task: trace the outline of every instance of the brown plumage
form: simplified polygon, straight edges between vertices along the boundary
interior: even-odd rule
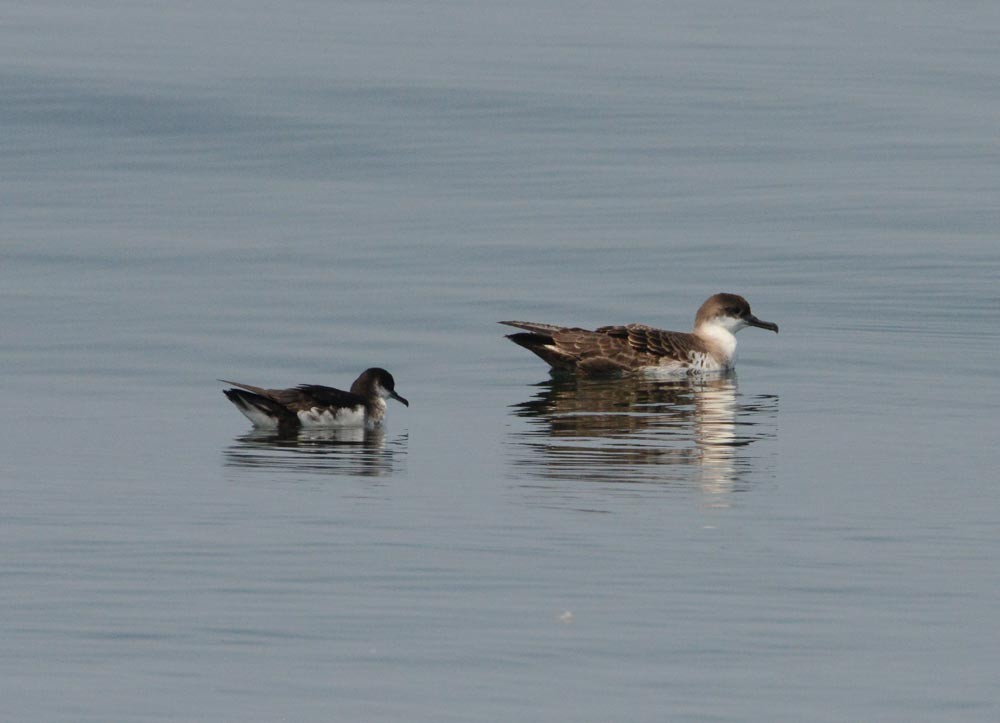
[[[226,380],[219,380],[238,388],[222,390],[226,396],[257,428],[297,429],[303,427],[372,426],[381,423],[385,410],[385,398],[392,398],[408,406],[408,401],[396,393],[394,379],[390,373],[380,368],[370,368],[361,374],[347,391],[320,385],[305,385],[284,389],[268,389]]]
[[[647,369],[676,373],[725,370],[732,367],[736,343],[734,332],[747,325],[778,331],[777,325],[759,320],[751,313],[749,305],[743,297],[733,294],[720,293],[711,297],[702,304],[696,315],[694,330],[690,333],[662,330],[640,324],[605,326],[592,330],[534,322],[504,321],[500,323],[526,330],[507,336],[514,342],[528,349],[546,361],[555,371],[569,371],[589,375],[621,373]]]

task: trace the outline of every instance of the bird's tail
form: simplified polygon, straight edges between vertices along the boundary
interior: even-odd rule
[[[527,349],[544,360],[556,371],[572,371],[576,367],[578,360],[571,355],[561,350],[555,345],[552,337],[545,334],[522,332],[513,334],[507,336],[511,341]]]
[[[257,428],[268,429],[276,429],[291,421],[291,413],[280,404],[260,394],[242,389],[226,389],[222,392]]]
[[[551,335],[565,328],[557,325],[536,322],[514,321],[501,321],[497,323],[514,327],[538,334],[551,337]]]

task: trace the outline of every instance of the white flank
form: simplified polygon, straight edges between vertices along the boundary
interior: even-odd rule
[[[694,371],[705,372],[715,372],[724,371],[732,367],[732,356],[728,356],[728,363],[722,363],[711,354],[703,353],[690,353],[690,369]]]
[[[345,407],[332,410],[328,408],[314,407],[307,411],[301,411],[296,414],[303,428],[359,427],[365,425],[365,409],[362,404],[351,408]]]
[[[655,379],[665,379],[665,380],[682,378],[688,374],[690,368],[688,364],[672,359],[664,359],[657,366],[645,366],[640,369],[643,375]]]
[[[278,429],[278,422],[276,418],[270,416],[252,405],[247,405],[236,405],[237,409],[247,417],[252,423],[255,428],[262,429]]]
[[[675,379],[698,374],[711,374],[726,371],[731,368],[731,357],[729,365],[720,364],[718,360],[710,354],[694,352],[689,355],[689,361],[679,361],[672,359],[664,358],[659,365],[643,367],[641,371],[647,377],[657,379]]]

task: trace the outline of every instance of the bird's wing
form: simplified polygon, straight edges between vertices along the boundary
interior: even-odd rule
[[[222,379],[217,380],[226,384],[230,384],[234,386],[254,393],[265,397],[269,397],[269,390],[259,387]]]
[[[354,407],[360,404],[365,404],[365,399],[358,395],[334,388],[320,385],[300,385],[294,388],[282,389],[268,389],[226,380],[219,380],[225,383],[244,389],[267,399],[291,411],[308,410],[318,406],[349,407]]]
[[[514,321],[501,321],[497,323],[523,329],[528,331],[546,336],[550,336],[555,333],[569,330],[565,327],[551,324],[536,322]]]
[[[624,327],[612,327],[613,332],[604,332],[614,337],[627,339],[628,345],[639,354],[648,354],[661,358],[675,359],[681,361],[686,361],[690,359],[692,354],[707,352],[704,343],[692,334],[663,330],[639,324],[630,324]]]
[[[552,335],[553,344],[562,352],[576,361],[577,366],[588,373],[601,374],[617,370],[623,371],[647,364],[654,364],[656,360],[644,358],[644,354],[630,346],[626,337],[620,335],[580,329],[563,329]]]
[[[306,410],[316,407],[353,407],[365,404],[365,399],[359,395],[327,386],[307,384],[284,390],[269,390],[271,397],[288,408],[296,410]]]

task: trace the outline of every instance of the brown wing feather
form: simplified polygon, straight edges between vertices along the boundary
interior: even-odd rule
[[[269,397],[269,390],[259,387],[223,379],[219,379],[218,381],[235,386],[265,397]]]
[[[703,343],[692,334],[662,330],[638,324],[632,324],[627,326],[629,345],[638,352],[684,361],[688,361],[693,353],[703,353],[707,351]]]
[[[575,359],[578,367],[584,372],[596,374],[617,371],[625,371],[646,364],[656,364],[655,359],[648,359],[630,346],[626,338],[609,334],[579,329],[566,329],[552,335],[553,344],[567,355]]]
[[[280,390],[269,390],[271,397],[288,408],[297,411],[309,410],[315,407],[352,407],[366,404],[365,398],[359,395],[334,388],[320,385],[301,385],[297,387]]]
[[[239,383],[227,380],[218,380],[249,391],[274,402],[289,410],[294,412],[311,409],[318,406],[354,406],[365,403],[365,399],[358,395],[333,388],[320,385],[300,385],[299,387],[283,389],[267,389],[251,385]]]
[[[707,352],[704,343],[692,334],[662,330],[640,324],[602,326],[592,331],[579,328],[567,328],[532,322],[507,321],[502,323],[531,331],[534,333],[510,335],[511,340],[528,348],[556,368],[575,369],[588,374],[605,374],[620,371],[628,371],[647,366],[658,366],[666,358],[684,362],[690,361],[692,354]]]
[[[628,338],[628,326],[624,325],[610,325],[600,327],[594,330],[594,333],[603,334],[616,337],[624,338]]]
[[[497,323],[526,330],[541,335],[548,335],[567,329],[563,327],[557,325],[537,322],[515,321],[501,321]]]

